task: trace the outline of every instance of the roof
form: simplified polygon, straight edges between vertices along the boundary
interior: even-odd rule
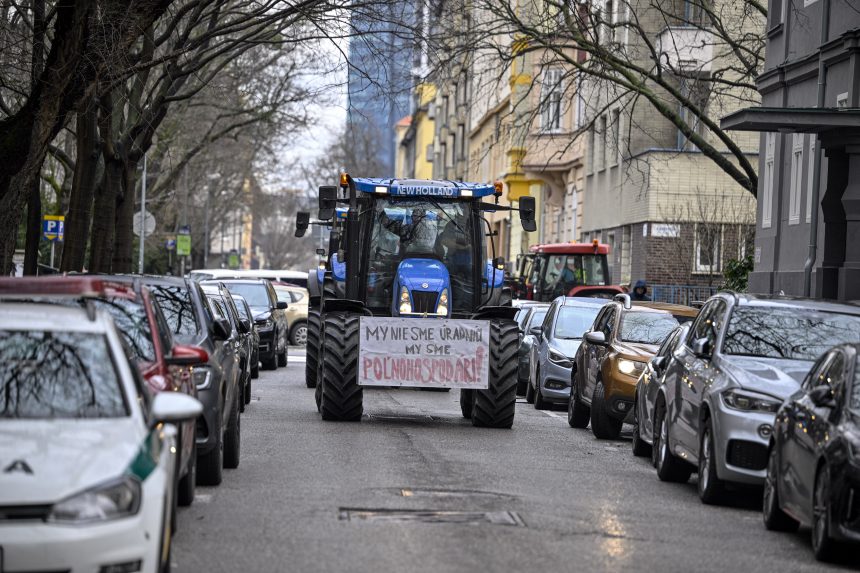
[[[495,187],[491,184],[470,183],[441,180],[398,179],[383,178],[353,178],[357,191],[368,193],[388,194],[398,196],[462,198],[460,197],[483,197],[495,194]]]
[[[0,327],[7,329],[65,331],[86,332],[105,332],[111,319],[106,312],[93,309],[89,310],[76,306],[59,306],[55,304],[44,304],[36,302],[3,303],[3,311],[0,315]],[[94,319],[89,319],[88,312],[93,312]]]
[[[0,296],[7,295],[22,295],[77,296],[102,297],[109,296],[126,298],[130,300],[138,299],[134,288],[129,286],[125,280],[118,280],[114,277],[104,277],[96,275],[77,275],[71,276],[55,275],[53,276],[0,278]]]
[[[806,308],[825,312],[829,312],[860,315],[860,303],[837,301],[782,295],[743,293],[734,293],[730,291],[723,291],[717,294],[730,297],[734,296],[740,305],[779,308]]]
[[[722,129],[732,130],[768,132],[782,131],[792,133],[820,133],[833,130],[852,129],[860,129],[860,108],[788,108],[750,107],[730,114],[723,118],[720,123]]]
[[[604,255],[609,254],[609,245],[601,243],[582,243],[570,242],[568,243],[540,244],[531,246],[529,249],[532,254],[602,254]]]
[[[591,297],[558,297],[563,299],[563,306],[597,306],[601,307],[607,303],[607,299]]]

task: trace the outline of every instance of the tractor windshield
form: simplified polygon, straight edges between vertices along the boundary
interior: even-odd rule
[[[603,286],[607,284],[606,259],[605,255],[597,254],[561,254],[547,256],[545,274],[542,286],[543,294],[547,301],[557,296],[566,295],[575,287],[584,285],[591,286]]]
[[[471,207],[469,201],[449,201],[424,198],[417,200],[400,200],[387,197],[375,199],[370,244],[367,292],[367,305],[372,308],[390,308],[393,300],[393,285],[398,266],[402,260],[409,258],[427,258],[439,260],[445,265],[450,276],[452,312],[468,312],[472,310],[474,291]]]

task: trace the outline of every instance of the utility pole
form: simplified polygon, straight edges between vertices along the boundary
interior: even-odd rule
[[[139,227],[140,231],[139,240],[139,274],[143,274],[144,270],[145,234],[145,216],[147,180],[147,156],[144,152],[143,163],[143,168],[141,190],[140,223]]]

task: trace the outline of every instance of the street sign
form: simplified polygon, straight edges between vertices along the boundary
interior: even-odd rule
[[[141,234],[141,228],[143,226],[144,236],[148,236],[153,233],[156,227],[156,219],[150,212],[144,212],[143,223],[141,226],[141,212],[136,212],[133,221],[133,231],[135,235],[140,236]]]
[[[176,252],[178,256],[189,256],[191,253],[191,238],[190,233],[183,233],[182,231],[186,229],[181,229],[176,238]]]
[[[238,269],[240,265],[240,260],[239,255],[237,250],[234,249],[229,252],[228,257],[228,267],[232,269]]]
[[[60,215],[45,215],[43,218],[43,224],[42,235],[45,240],[53,242],[63,242],[64,238],[64,216]]]
[[[165,247],[168,251],[172,251],[176,249],[177,245],[177,240],[174,238],[170,238],[165,241]]]

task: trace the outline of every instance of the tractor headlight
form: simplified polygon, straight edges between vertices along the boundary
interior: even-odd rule
[[[436,314],[442,316],[447,316],[449,307],[449,301],[448,290],[446,287],[441,293],[439,299],[439,303],[437,309]]]
[[[400,295],[399,312],[402,314],[407,314],[412,312],[412,304],[411,304],[408,290],[405,286],[401,287]]]

